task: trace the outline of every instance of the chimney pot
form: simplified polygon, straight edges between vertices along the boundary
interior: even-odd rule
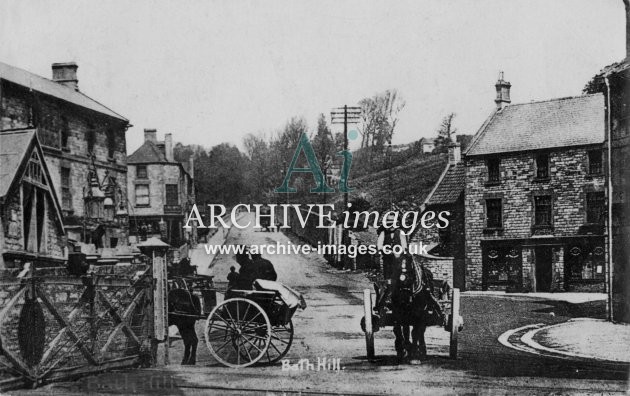
[[[63,63],[52,63],[52,80],[68,87],[78,91],[78,84],[77,73],[78,65],[74,62],[67,62]]]
[[[171,133],[167,133],[166,135],[165,133],[165,142],[164,140],[165,146],[165,156],[167,161],[172,162],[174,161],[173,144],[172,138],[172,134]]]
[[[510,82],[504,81],[504,73],[500,72],[498,80],[495,86],[497,94],[495,101],[498,110],[500,110],[506,106],[511,103],[510,96],[510,92],[511,86]]]
[[[154,143],[157,143],[157,130],[155,129],[144,129],[144,140],[145,142],[150,141]]]

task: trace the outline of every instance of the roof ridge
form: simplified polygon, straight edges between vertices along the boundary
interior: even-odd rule
[[[575,99],[579,99],[588,97],[593,96],[603,95],[604,94],[598,92],[596,93],[586,94],[580,95],[570,96],[540,100],[533,100],[529,102],[523,102],[514,104],[510,104],[505,107],[506,108],[510,108],[510,107],[526,105],[530,104],[534,104],[550,102],[568,100]]]

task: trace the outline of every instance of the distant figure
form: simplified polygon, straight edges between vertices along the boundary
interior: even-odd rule
[[[263,258],[260,254],[251,254],[252,259],[254,266],[256,274],[256,279],[260,279],[273,281],[277,281],[277,275],[274,268],[272,263],[268,260]]]
[[[228,289],[232,289],[237,285],[239,277],[239,273],[235,271],[235,267],[231,265],[230,269],[230,273],[227,275],[228,285]]]
[[[377,230],[378,234],[377,247],[382,256],[383,264],[383,274],[385,279],[390,279],[394,274],[393,272],[395,268],[400,260],[403,253],[406,253],[407,247],[407,242],[405,234],[395,225],[393,212],[389,212],[391,213],[386,220],[384,225]],[[384,251],[384,247],[387,247],[386,251]],[[394,250],[398,250],[395,254]]]
[[[257,274],[256,267],[250,258],[248,252],[244,250],[242,253],[237,253],[234,257],[237,262],[240,266],[239,273],[234,289],[243,290],[252,290],[254,280],[257,278]]]

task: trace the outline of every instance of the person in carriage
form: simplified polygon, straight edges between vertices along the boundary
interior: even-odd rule
[[[245,248],[242,253],[237,253],[234,257],[240,267],[237,279],[231,290],[265,290],[278,292],[282,300],[291,308],[300,307],[304,310],[306,307],[305,300],[301,294],[289,287],[277,281],[277,274],[273,265],[269,260],[265,259],[259,254],[252,254]]]

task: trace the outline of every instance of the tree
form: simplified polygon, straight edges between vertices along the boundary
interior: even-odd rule
[[[454,142],[452,137],[457,131],[457,129],[453,127],[453,121],[456,115],[455,113],[451,113],[444,117],[437,132],[437,136],[435,140],[435,146],[434,153],[444,153],[448,152],[448,146]]]
[[[320,114],[318,121],[317,131],[312,140],[312,145],[321,168],[324,173],[330,168],[330,165],[335,157],[336,151],[335,142],[329,127],[328,126],[324,114]]]

